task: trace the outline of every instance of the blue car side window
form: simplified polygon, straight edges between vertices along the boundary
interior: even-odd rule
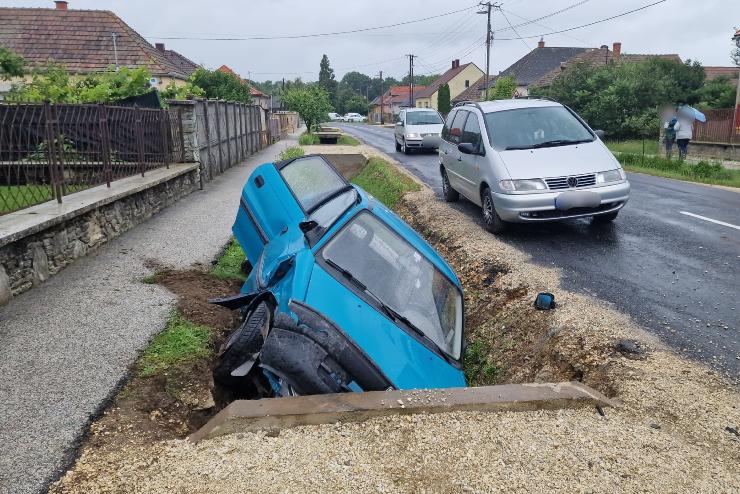
[[[328,197],[347,186],[346,181],[323,159],[317,155],[298,159],[281,169],[282,176],[305,211],[310,211]]]

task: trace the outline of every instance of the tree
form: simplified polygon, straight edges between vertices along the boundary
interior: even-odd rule
[[[19,77],[24,74],[25,62],[23,58],[0,46],[0,80],[8,80],[14,77]]]
[[[296,87],[285,90],[282,95],[283,104],[289,109],[298,112],[301,117],[305,122],[310,133],[319,123],[328,119],[328,113],[332,111],[332,106],[327,93],[320,85],[313,85],[303,88]]]
[[[356,93],[365,95],[367,91],[368,98],[370,95],[370,89],[372,86],[372,81],[370,77],[359,72],[353,71],[345,74],[340,81],[340,87],[344,86],[351,89]]]
[[[732,108],[735,104],[736,92],[736,88],[730,83],[730,79],[725,76],[720,76],[711,81],[707,82],[703,87],[698,90],[699,102],[698,107],[706,109]]]
[[[54,63],[50,63],[43,67],[33,70],[31,82],[23,82],[13,85],[7,99],[12,101],[35,102],[49,101],[55,103],[111,103],[130,97],[139,96],[153,90],[148,83],[151,75],[146,68],[130,69],[124,66],[117,70],[113,66],[104,72],[92,73],[85,76],[80,79],[74,80],[63,66]]]
[[[190,81],[196,86],[202,88],[205,93],[206,97],[246,103],[251,103],[252,99],[249,85],[234,74],[227,73],[219,71],[212,71],[200,68],[191,76]]]
[[[740,67],[740,29],[736,28],[736,32],[733,40],[735,44],[735,48],[731,52],[731,58],[734,64]]]
[[[444,84],[439,88],[438,97],[438,109],[441,114],[446,116],[451,110],[451,106],[450,89],[448,84]]]
[[[489,100],[511,99],[516,91],[516,80],[514,76],[505,76],[496,78],[495,84],[489,94]]]
[[[172,80],[160,93],[161,98],[165,100],[185,100],[197,98],[202,98],[206,96],[205,91],[191,82],[179,86]]]
[[[428,86],[433,82],[441,76],[439,74],[425,75],[420,75],[414,74],[414,84],[421,86]],[[400,81],[400,85],[409,85],[409,76],[408,74]]]
[[[325,90],[329,97],[330,101],[334,104],[336,101],[336,96],[338,84],[335,78],[334,71],[330,66],[329,60],[326,54],[324,54],[321,60],[318,84]]]
[[[594,128],[602,129],[612,138],[626,138],[658,135],[659,127],[658,108],[682,102],[694,104],[701,99],[700,89],[704,83],[704,71],[699,63],[688,60],[684,63],[658,58],[652,58],[644,62],[615,64],[596,67],[583,63],[570,66],[547,88],[529,88],[532,96],[547,96],[572,108]]]

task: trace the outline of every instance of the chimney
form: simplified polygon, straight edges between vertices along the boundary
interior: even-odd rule
[[[545,47],[545,43],[543,38],[541,38],[538,43],[538,48],[543,48]]]
[[[615,62],[619,62],[621,57],[621,42],[614,42],[613,45],[613,53],[612,57]]]
[[[451,68],[454,69],[458,67],[459,67],[460,63],[459,59],[454,59],[456,60],[452,60],[452,64]]]
[[[57,0],[53,3],[55,3],[55,8],[58,10],[68,10],[68,2],[66,1],[61,0]]]
[[[163,52],[165,51],[165,44],[163,43],[155,43],[155,46],[158,51]]]

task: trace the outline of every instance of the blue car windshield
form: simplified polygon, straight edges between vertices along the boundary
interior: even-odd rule
[[[297,159],[280,170],[283,177],[305,211],[310,211],[327,198],[347,186],[346,181],[322,158],[317,155]]]
[[[408,320],[436,344],[439,349],[455,359],[460,359],[462,338],[462,299],[459,291],[452,281],[436,268],[433,263],[398,234],[370,212],[361,212],[330,240],[322,251],[323,258],[347,271],[384,304]]]

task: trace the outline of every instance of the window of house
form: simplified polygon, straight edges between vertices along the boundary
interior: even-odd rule
[[[470,81],[469,80],[465,80],[465,88],[468,88],[469,86]]]

